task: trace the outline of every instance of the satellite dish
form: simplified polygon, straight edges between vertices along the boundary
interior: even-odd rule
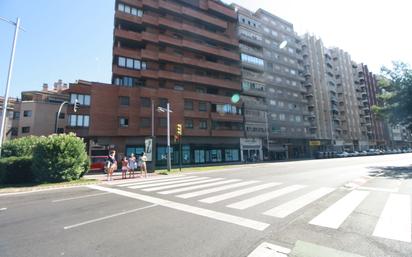
[[[280,46],[279,44],[279,49],[282,49],[286,47],[288,43],[285,39],[283,42],[281,42]]]

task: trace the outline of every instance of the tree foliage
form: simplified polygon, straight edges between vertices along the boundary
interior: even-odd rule
[[[383,106],[373,106],[372,108],[373,112],[379,116],[386,118],[391,124],[399,124],[407,126],[412,130],[412,71],[409,65],[402,62],[393,62],[393,67],[390,69],[386,67],[381,67],[381,74],[379,78],[379,86],[382,91],[379,96],[379,99],[383,102]]]
[[[21,157],[32,156],[34,147],[39,143],[47,139],[45,138],[47,137],[30,136],[26,136],[28,137],[24,137],[10,140],[5,142],[2,147],[2,157],[10,157],[12,156],[17,157]]]

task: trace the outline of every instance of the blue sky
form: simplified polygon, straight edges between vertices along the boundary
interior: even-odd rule
[[[19,16],[26,31],[21,32],[17,43],[16,56],[11,87],[11,96],[19,96],[21,91],[30,90],[40,90],[43,83],[51,84],[61,78],[65,82],[73,82],[78,79],[110,83],[113,34],[114,0],[0,0],[0,16],[14,20]],[[281,0],[223,0],[228,3],[234,2],[254,11],[260,7],[293,23],[298,33],[311,32],[321,37],[327,46],[337,46],[349,52],[355,61],[367,63],[374,72],[378,72],[381,65],[390,65],[391,60],[401,60],[412,64],[411,38],[410,27],[412,20],[410,13],[412,3],[404,0],[343,0]],[[0,96],[4,93],[14,29],[10,24],[0,21]]]

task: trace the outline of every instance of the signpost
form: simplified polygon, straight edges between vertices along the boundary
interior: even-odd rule
[[[145,141],[145,151],[147,159],[147,161],[152,161],[152,153],[153,139],[151,138],[146,138]]]

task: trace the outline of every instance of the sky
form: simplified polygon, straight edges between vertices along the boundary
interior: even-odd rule
[[[21,25],[26,30],[19,33],[11,83],[10,96],[19,97],[21,91],[40,90],[44,82],[51,85],[60,78],[68,84],[80,79],[110,83],[111,72],[113,33],[114,0],[0,0],[0,17],[15,21],[17,17],[21,18]],[[260,7],[294,24],[295,31],[301,34],[308,32],[321,38],[327,47],[336,46],[350,53],[354,61],[367,64],[373,72],[378,73],[382,65],[390,66],[392,60],[400,60],[412,65],[412,14],[412,2],[405,0],[309,0],[223,0],[227,3],[236,3],[253,11]],[[4,95],[14,32],[14,26],[0,20],[0,95]]]

